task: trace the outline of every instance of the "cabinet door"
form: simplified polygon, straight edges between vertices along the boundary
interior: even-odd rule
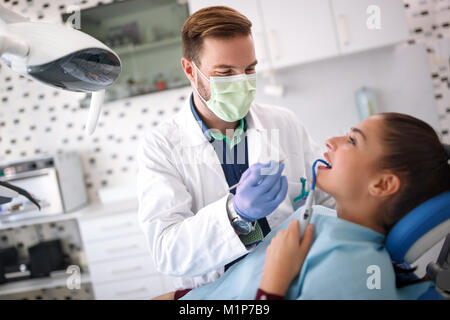
[[[230,7],[238,11],[248,18],[252,23],[252,34],[254,39],[256,56],[258,61],[257,71],[265,70],[268,66],[268,55],[265,46],[266,46],[263,32],[263,28],[260,17],[258,13],[258,0],[189,0],[189,4],[190,14],[191,14],[200,9],[205,7],[221,5]]]
[[[96,218],[88,218],[79,220],[80,231],[84,242],[87,243],[95,242],[101,240],[114,239],[123,236],[138,235],[142,235],[142,231],[139,226],[137,215],[135,211],[131,211],[115,214],[109,214],[104,216],[100,216]]]
[[[94,284],[94,293],[96,300],[148,300],[162,294],[167,293],[167,289],[163,282],[162,277],[158,275],[151,275],[151,276],[130,280],[111,282],[112,283]],[[148,318],[154,318],[153,316]]]
[[[134,236],[119,237],[115,239],[110,239],[106,241],[101,241],[85,243],[85,249],[88,260],[89,263],[101,261],[107,261],[113,259],[123,258],[135,255],[144,254],[149,254],[147,242],[146,238],[142,232],[140,234],[132,235]]]
[[[124,281],[130,279],[154,275],[159,275],[155,268],[153,261],[149,253],[148,252],[142,255],[132,257],[128,257],[97,263],[89,263],[89,272],[91,280],[94,284],[110,283],[116,281]]]
[[[341,53],[350,53],[373,48],[394,44],[408,39],[408,31],[403,1],[399,0],[331,0],[332,7],[334,12]],[[379,20],[379,28],[375,28]]]
[[[339,55],[331,9],[328,0],[284,0],[280,1],[266,0],[260,0],[261,9],[264,23],[267,34],[271,57],[275,68],[279,68],[329,57]]]

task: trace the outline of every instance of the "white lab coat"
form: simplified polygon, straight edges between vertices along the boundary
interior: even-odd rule
[[[177,114],[146,134],[139,147],[138,154],[138,182],[139,220],[146,237],[157,271],[175,277],[175,289],[193,288],[217,279],[225,271],[222,266],[249,252],[236,234],[229,220],[226,207],[229,187],[214,148],[207,140],[191,112],[189,98],[184,107]],[[322,158],[325,147],[321,147],[313,142],[293,112],[287,109],[273,106],[266,106],[254,103],[247,117],[248,157],[250,167],[253,163],[285,159],[284,173],[288,181],[288,195],[276,210],[267,217],[270,227],[275,228],[293,212],[292,199],[301,193],[300,177],[306,177],[310,182],[312,174],[312,164],[315,159]],[[329,195],[316,191],[317,203],[334,208],[335,202]]]

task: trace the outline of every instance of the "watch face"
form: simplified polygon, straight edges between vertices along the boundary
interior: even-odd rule
[[[236,231],[242,234],[247,234],[251,232],[252,230],[252,228],[250,224],[246,222],[241,220],[238,220],[233,222],[233,225]]]

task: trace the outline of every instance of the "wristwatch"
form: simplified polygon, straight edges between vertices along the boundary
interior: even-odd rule
[[[251,222],[244,219],[238,215],[234,208],[233,203],[233,194],[230,194],[230,195],[227,201],[227,210],[230,221],[233,227],[238,235],[246,235],[255,230],[256,222],[256,221]]]

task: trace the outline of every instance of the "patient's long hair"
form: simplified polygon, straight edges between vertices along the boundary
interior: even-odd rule
[[[378,162],[380,169],[388,170],[398,175],[401,185],[399,191],[389,200],[382,220],[384,228],[387,232],[405,215],[420,204],[437,195],[450,190],[450,166],[448,162],[449,158],[445,149],[438,136],[432,127],[423,121],[408,115],[396,113],[382,113],[384,127],[382,140],[383,156]]]
[[[414,208],[429,199],[442,193],[450,190],[450,168],[448,151],[440,141],[438,136],[432,127],[423,121],[408,115],[396,113],[382,113],[383,123],[383,133],[382,142],[384,154],[378,163],[381,169],[389,170],[398,175],[401,185],[399,190],[387,204],[382,219],[384,229],[389,232],[396,223]],[[399,266],[393,266],[397,273],[410,273],[415,269],[405,269]],[[397,286],[400,287],[417,281],[404,283],[397,278]]]

